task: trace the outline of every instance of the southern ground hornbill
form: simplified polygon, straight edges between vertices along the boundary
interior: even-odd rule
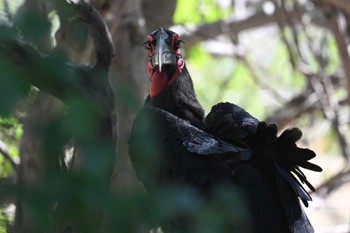
[[[298,128],[287,129],[278,137],[276,125],[259,121],[237,105],[229,103],[220,103],[214,106],[208,116],[204,118],[204,112],[196,97],[191,78],[180,52],[181,39],[175,32],[161,28],[148,35],[145,45],[149,56],[147,68],[150,79],[150,90],[143,109],[139,113],[134,121],[129,144],[129,149],[134,168],[150,195],[155,188],[175,184],[189,187],[197,192],[199,197],[209,201],[214,195],[216,187],[226,187],[239,196],[248,213],[250,224],[250,231],[242,228],[236,224],[227,224],[222,232],[264,232],[274,233],[294,232],[301,233],[314,231],[300,203],[299,199],[307,206],[311,198],[301,183],[306,184],[311,190],[315,190],[307,180],[300,167],[315,171],[322,171],[320,167],[307,161],[316,156],[312,150],[300,148],[295,144],[303,135]],[[178,216],[173,219],[169,225],[162,226],[165,232],[194,232],[188,216]],[[152,139],[156,146],[151,148],[143,143],[144,139]],[[238,213],[243,210],[236,208]]]

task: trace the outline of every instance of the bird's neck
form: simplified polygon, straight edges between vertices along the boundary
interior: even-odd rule
[[[203,122],[204,116],[204,111],[202,107],[196,97],[194,89],[192,80],[188,72],[186,66],[174,81],[164,89],[161,93],[156,96],[151,97],[149,96],[146,101],[146,105],[150,105],[154,107],[160,108],[169,112],[183,119],[188,120],[192,124],[198,127],[201,127]]]

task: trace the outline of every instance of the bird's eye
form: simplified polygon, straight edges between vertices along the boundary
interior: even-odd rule
[[[176,41],[175,41],[174,45],[174,49],[178,49],[182,47],[180,46],[185,43],[183,40],[178,40]]]
[[[152,48],[152,42],[150,41],[145,41],[143,44],[143,45],[147,50],[151,50]]]

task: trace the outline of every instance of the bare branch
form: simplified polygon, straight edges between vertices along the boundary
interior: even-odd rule
[[[101,65],[108,68],[114,55],[114,48],[111,36],[104,20],[100,14],[92,5],[80,0],[78,4],[70,4],[58,1],[53,1],[55,7],[62,24],[68,24],[70,23],[68,19],[73,19],[77,16],[87,25],[91,37],[94,43],[97,61],[96,60],[96,65]],[[70,12],[66,12],[70,10]]]
[[[284,1],[282,0],[281,3],[281,5],[282,11],[276,13],[276,15],[279,19],[278,21],[277,19],[277,24],[281,33],[281,39],[285,45],[288,52],[290,62],[294,70],[296,66],[296,64],[295,57],[293,51],[292,45],[289,42],[286,35],[285,30],[285,24],[281,22],[286,22],[292,29],[293,25],[292,27],[293,24],[291,23],[289,18],[287,18],[287,10]],[[278,4],[277,0],[273,0],[272,2],[274,3],[276,9],[279,7]]]
[[[63,100],[72,93],[80,94],[82,91],[78,81],[75,76],[80,77],[77,74],[81,73],[82,67],[77,67],[73,65],[66,64],[66,65],[61,64],[55,57],[41,54],[31,46],[13,37],[4,37],[6,36],[0,38],[0,54],[10,62],[15,65],[24,73],[29,73],[34,75],[23,75],[24,78],[32,85],[55,96],[60,99]],[[51,66],[50,70],[46,69]],[[56,71],[61,70],[61,73]]]
[[[337,19],[337,15],[334,15],[333,11],[336,11],[336,9],[332,8],[326,8],[325,10],[326,16],[329,16],[329,27],[334,36],[335,39],[337,44],[338,50],[338,52],[342,61],[342,65],[347,79],[347,88],[349,94],[350,92],[350,59],[349,54],[347,49],[347,45],[345,41],[344,37],[341,32],[339,26]]]
[[[238,34],[243,31],[260,27],[271,24],[275,24],[278,22],[285,24],[287,19],[296,19],[300,20],[300,16],[306,12],[306,8],[301,8],[296,12],[295,10],[286,12],[287,16],[281,19],[278,15],[283,14],[283,10],[281,8],[277,8],[274,13],[270,15],[265,13],[262,9],[256,12],[244,19],[228,18],[230,19],[221,20],[211,23],[204,24],[194,28],[188,28],[184,26],[176,26],[176,30],[183,33],[181,35],[184,41],[186,41],[185,47],[189,47],[201,41],[212,39],[220,35],[226,33],[224,29],[229,28],[233,34]]]
[[[285,99],[281,93],[270,85],[265,79],[258,75],[258,72],[254,71],[257,69],[251,65],[246,56],[242,56],[241,59],[240,59],[249,72],[251,77],[256,84],[261,88],[269,91],[274,98],[277,102],[283,102]]]
[[[0,37],[0,53],[7,58],[25,72],[30,72],[34,75],[24,75],[28,82],[42,90],[51,94],[64,101],[66,97],[72,94],[79,95],[85,95],[90,92],[91,86],[95,86],[97,88],[101,88],[104,84],[108,85],[108,78],[107,74],[110,63],[114,54],[114,49],[109,32],[102,18],[96,10],[91,5],[82,2],[78,7],[80,16],[89,24],[90,32],[95,44],[95,48],[97,55],[97,62],[95,66],[79,66],[69,63],[62,64],[63,62],[59,60],[54,56],[42,54],[31,46],[17,39],[16,36],[9,36],[4,33],[4,36]],[[91,71],[94,67],[99,70]],[[47,67],[53,68],[48,71]],[[32,61],[36,61],[35,65]]]
[[[300,94],[290,100],[288,103],[284,104],[282,108],[278,109],[271,114],[270,115],[270,116],[265,119],[266,120],[264,121],[277,123],[281,128],[285,127],[287,125],[296,118],[307,112],[309,112],[317,108],[318,99],[317,96],[311,93],[310,90],[306,90]]]
[[[246,55],[246,53],[238,49],[239,50],[235,50],[234,55],[233,53],[234,58],[242,62],[242,64],[246,67],[250,74],[250,75],[255,82],[262,88],[268,90],[274,97],[277,101],[281,102],[285,99],[277,90],[273,88],[261,77],[256,70],[256,67],[253,67],[249,61],[249,60]],[[229,39],[231,44],[237,47],[239,42],[235,35],[231,30],[229,27],[223,28],[224,32],[225,30],[226,35]],[[225,86],[229,83],[230,79],[226,79],[221,85],[221,90],[225,90]],[[223,91],[219,92],[217,97],[216,98],[216,102],[220,101],[221,98],[224,93]]]
[[[339,8],[343,9],[345,11],[349,14],[350,14],[350,2],[347,0],[320,0],[320,2],[327,3]]]
[[[90,34],[94,42],[96,53],[97,60],[97,64],[103,65],[108,68],[114,55],[114,48],[111,36],[105,23],[102,17],[95,8],[91,5],[80,0],[79,7],[80,15],[85,21],[88,25]]]
[[[332,127],[338,139],[343,155],[345,159],[349,160],[350,156],[350,148],[346,138],[346,134],[344,128],[340,123],[339,116],[339,103],[332,98],[334,91],[333,85],[329,77],[323,74],[319,74],[318,77],[314,76],[310,77],[310,83],[315,93],[318,97],[320,103],[324,114],[327,119],[332,123]]]
[[[321,184],[317,187],[315,192],[321,195],[322,196],[327,196],[337,189],[345,183],[350,182],[350,170],[348,169],[346,170],[342,170],[337,174],[328,179],[327,181]]]

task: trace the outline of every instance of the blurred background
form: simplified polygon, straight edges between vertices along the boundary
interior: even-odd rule
[[[314,162],[323,168],[324,172],[307,174],[318,192],[311,194],[314,200],[306,210],[316,232],[329,233],[350,233],[350,149],[349,144],[350,140],[350,2],[346,0],[182,0],[92,0],[90,2],[103,16],[111,33],[115,47],[115,55],[110,68],[109,79],[115,94],[118,120],[118,149],[111,182],[112,190],[122,198],[115,200],[120,218],[116,228],[129,232],[141,232],[134,222],[143,218],[141,214],[132,221],[122,217],[143,200],[139,195],[141,185],[136,178],[128,154],[128,138],[132,120],[141,107],[148,91],[149,80],[146,73],[147,54],[142,45],[149,33],[160,27],[168,28],[178,33],[184,41],[182,52],[193,80],[198,97],[207,113],[215,103],[223,101],[232,102],[241,106],[259,119],[277,123],[282,129],[294,126],[300,127],[304,134],[301,145],[313,149],[318,155]],[[1,184],[14,184],[22,177],[31,177],[22,181],[27,186],[41,181],[43,157],[41,148],[47,142],[35,136],[38,128],[56,130],[51,124],[62,111],[63,104],[54,97],[29,85],[22,86],[3,77],[12,76],[21,77],[15,66],[10,66],[2,59],[0,66],[0,166]],[[93,43],[83,23],[48,0],[0,0],[0,22],[17,30],[16,36],[44,53],[63,52],[66,59],[76,64],[95,64]],[[16,203],[11,196],[1,199],[0,232],[10,232],[8,226],[15,222]],[[28,201],[37,215],[47,213],[37,206],[48,194],[41,190],[29,194]],[[69,187],[69,193],[92,192],[89,188],[80,189],[73,181]],[[71,156],[72,147],[68,142],[65,147],[65,158]],[[11,191],[2,188],[1,192],[18,192],[22,186],[17,186]],[[78,207],[86,205],[83,201]]]

